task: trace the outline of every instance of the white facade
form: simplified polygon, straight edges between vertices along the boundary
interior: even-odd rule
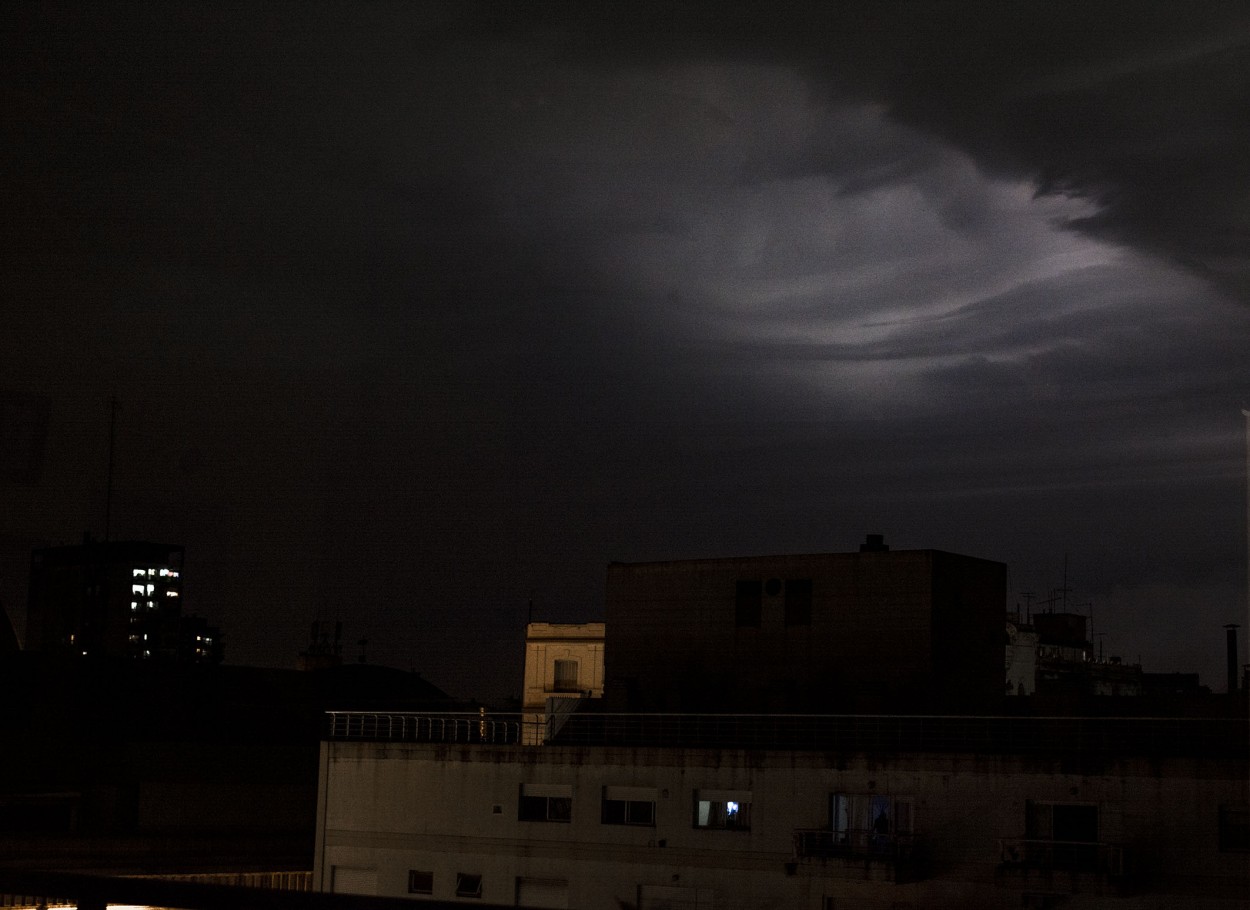
[[[1005,664],[1006,668],[1006,695],[1033,695],[1036,689],[1038,645],[1038,634],[1031,628],[1009,619],[1006,624]]]
[[[600,622],[586,623],[529,623],[526,628],[524,683],[522,702],[526,726],[533,744],[540,742],[549,717],[572,709],[582,698],[602,698],[604,683],[604,654],[605,624]]]
[[[1154,908],[1250,908],[1250,866],[1243,828],[1249,798],[1245,758],[1057,759],[966,752],[878,755],[819,752],[404,743],[323,742],[314,883],[317,888],[388,896],[586,910],[656,910],[660,908],[840,910],[851,908],[997,908],[1031,906]]]

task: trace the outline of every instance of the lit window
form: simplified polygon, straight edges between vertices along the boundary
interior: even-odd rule
[[[699,828],[735,830],[750,830],[751,793],[743,791],[726,792],[722,791],[696,791],[694,827]]]
[[[457,897],[472,898],[481,898],[482,894],[482,876],[479,874],[457,873],[455,893]]]
[[[132,587],[132,593],[141,595],[145,593],[144,585],[140,584],[133,584]]]
[[[519,804],[518,819],[524,821],[567,823],[571,821],[572,789],[571,785],[540,785],[522,784]]]
[[[175,597],[179,596],[178,592],[174,590],[166,590],[166,596],[171,597]]]
[[[137,601],[132,601],[130,604],[130,608],[132,611],[136,611],[138,609],[138,605]]]
[[[143,576],[146,574],[144,569],[140,568],[134,568],[132,574],[136,577]]]
[[[146,601],[147,609],[154,609],[156,605],[154,601],[150,600]]]
[[[155,586],[152,584],[148,584],[146,587],[146,593],[150,596],[152,595]]]
[[[433,894],[433,871],[423,871],[409,870],[408,875],[408,893],[413,894]]]

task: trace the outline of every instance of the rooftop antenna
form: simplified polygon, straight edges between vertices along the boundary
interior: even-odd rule
[[[110,417],[109,426],[109,439],[107,473],[104,533],[104,540],[106,544],[110,539],[111,513],[111,507],[114,467],[115,431],[116,417],[119,406],[116,396],[112,395],[109,402]]]

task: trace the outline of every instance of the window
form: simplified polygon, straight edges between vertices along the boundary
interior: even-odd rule
[[[838,853],[857,855],[880,853],[895,853],[900,845],[909,845],[913,833],[912,798],[878,794],[833,794],[830,799],[830,826],[833,850]]]
[[[808,579],[788,579],[785,583],[785,607],[784,622],[787,627],[794,626],[811,626],[812,592],[812,581]]]
[[[523,784],[519,802],[518,820],[525,821],[567,823],[571,821],[572,797],[572,785],[553,785]]]
[[[696,792],[694,827],[712,829],[739,830],[750,830],[751,795],[748,791],[711,791],[701,790]]]
[[[736,596],[735,619],[737,627],[759,627],[761,623],[762,582],[758,580],[738,580],[736,584]]]
[[[458,872],[456,878],[456,886],[455,893],[457,897],[470,898],[482,898],[482,875]]]
[[[579,690],[578,677],[578,661],[569,659],[556,659],[554,663],[554,682],[553,687],[555,691],[567,692]]]
[[[1026,861],[1044,868],[1054,868],[1095,871],[1100,866],[1098,836],[1098,806],[1088,804],[1071,804],[1029,801],[1026,805],[1026,840],[1024,845]]]
[[[640,885],[638,891],[638,910],[712,910],[714,903],[714,892],[710,889],[704,889],[667,885]]]
[[[426,894],[428,895],[433,893],[433,872],[423,871],[409,870],[408,875],[408,893],[413,894]]]
[[[655,821],[656,791],[652,788],[614,787],[604,787],[601,820],[603,824],[654,827]]]
[[[1250,805],[1230,805],[1226,804],[1219,807],[1219,851],[1224,852],[1250,852]]]

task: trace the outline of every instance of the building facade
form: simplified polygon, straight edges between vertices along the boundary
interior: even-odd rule
[[[546,729],[548,716],[573,710],[585,698],[603,698],[605,623],[553,623],[539,622],[527,624],[526,631],[522,706],[528,731],[537,736]]]
[[[780,749],[692,746],[523,745],[489,743],[485,724],[477,742],[327,741],[322,746],[314,885],[322,890],[425,899],[586,910],[707,910],[897,908],[1111,907],[1242,908],[1250,906],[1250,836],[1245,749],[1235,745],[1245,723],[1213,732],[1212,721],[1145,729],[1137,720],[1094,746],[1108,719],[1059,728],[1016,719],[1008,737],[990,721],[966,718],[935,739],[931,718],[918,748],[883,751],[843,733],[834,748]],[[889,738],[909,739],[918,719],[875,718],[874,738],[893,723]],[[1189,747],[1167,752],[1145,746],[1155,734]]]
[[[64,654],[211,663],[220,663],[224,653],[221,632],[199,617],[183,616],[183,546],[135,541],[94,541],[87,537],[81,545],[36,549],[32,554],[25,645],[27,650]]]
[[[1003,695],[1002,645],[1007,568],[1000,563],[933,550],[891,551],[878,541],[855,553],[774,556],[610,565],[607,583],[606,701],[613,711],[744,712],[921,711],[975,712],[990,709]]]

